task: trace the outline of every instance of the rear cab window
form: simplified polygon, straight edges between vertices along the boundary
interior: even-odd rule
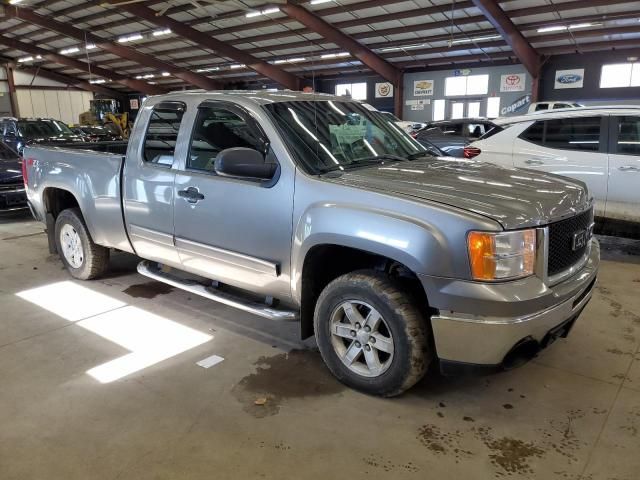
[[[170,168],[173,164],[176,145],[179,131],[186,108],[185,104],[181,102],[163,102],[153,107],[148,123],[143,146],[142,156],[145,163],[166,167]]]
[[[640,117],[636,116],[624,116],[618,118],[616,132],[615,132],[613,153],[625,155],[635,155],[640,156]]]

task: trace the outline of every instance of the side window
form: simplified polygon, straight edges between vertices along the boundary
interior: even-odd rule
[[[561,103],[556,103],[555,105],[554,103],[553,109],[557,109],[570,108],[571,106],[572,105]]]
[[[549,120],[547,122],[544,143],[545,147],[569,150],[592,151],[599,151],[601,121],[601,117],[577,117],[572,118]]]
[[[549,106],[547,103],[540,103],[536,105],[535,111],[546,110],[550,107]]]
[[[177,102],[167,102],[158,104],[154,107],[149,120],[143,146],[143,158],[145,162],[167,167],[171,167],[173,163],[176,144],[181,123],[186,107],[183,103]]]
[[[615,153],[619,154],[636,155],[640,155],[640,117],[627,117],[619,117],[615,149]]]
[[[453,124],[446,124],[441,126],[441,130],[442,129],[444,134],[458,135],[460,136],[464,135],[463,132],[464,123],[455,123]]]
[[[476,139],[481,137],[485,132],[485,128],[483,124],[467,124],[467,136],[470,138]]]
[[[543,145],[544,127],[544,121],[537,121],[520,134],[519,138],[526,141],[539,145]]]
[[[264,152],[266,140],[254,126],[244,118],[233,111],[220,106],[199,108],[192,136],[187,163],[187,168],[209,172],[213,172],[215,159],[219,152],[225,149],[239,147],[249,148]]]

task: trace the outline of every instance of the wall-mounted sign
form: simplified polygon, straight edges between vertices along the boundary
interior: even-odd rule
[[[130,107],[132,110],[136,110],[139,109],[139,103],[138,99],[130,99]]]
[[[424,110],[425,108],[423,104],[417,104],[415,105],[411,105],[411,110],[414,111]]]
[[[556,71],[554,88],[557,89],[583,88],[584,76],[584,69],[573,69],[569,70],[560,70]]]
[[[434,80],[415,80],[414,83],[414,89],[413,96],[432,96],[434,91]]]
[[[510,92],[525,91],[526,76],[523,72],[519,74],[511,74],[501,75],[500,92]]]
[[[456,76],[467,76],[471,74],[471,69],[457,69],[453,71],[453,75]]]
[[[418,105],[428,105],[432,102],[431,101],[430,99],[416,99],[412,100],[406,100],[405,103],[407,106]]]
[[[509,105],[505,106],[506,107],[501,108],[500,113],[501,116],[506,116],[521,112],[526,110],[531,102],[531,94],[526,94],[515,101]]]
[[[384,98],[393,97],[394,89],[392,84],[387,82],[381,83],[375,83],[375,98]]]

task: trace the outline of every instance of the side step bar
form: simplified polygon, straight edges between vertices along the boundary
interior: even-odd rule
[[[209,299],[271,320],[284,321],[293,321],[298,320],[298,313],[292,310],[287,310],[271,307],[265,304],[249,301],[233,295],[222,292],[215,292],[200,284],[194,281],[182,279],[161,271],[150,262],[146,261],[141,261],[137,267],[137,271],[142,275],[152,279]]]

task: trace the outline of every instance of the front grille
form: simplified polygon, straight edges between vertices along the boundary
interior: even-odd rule
[[[575,233],[584,230],[588,231],[593,220],[592,210],[590,209],[578,215],[549,225],[548,275],[552,276],[566,270],[581,260],[584,256],[586,252],[588,243],[583,247],[573,251],[573,238]]]

